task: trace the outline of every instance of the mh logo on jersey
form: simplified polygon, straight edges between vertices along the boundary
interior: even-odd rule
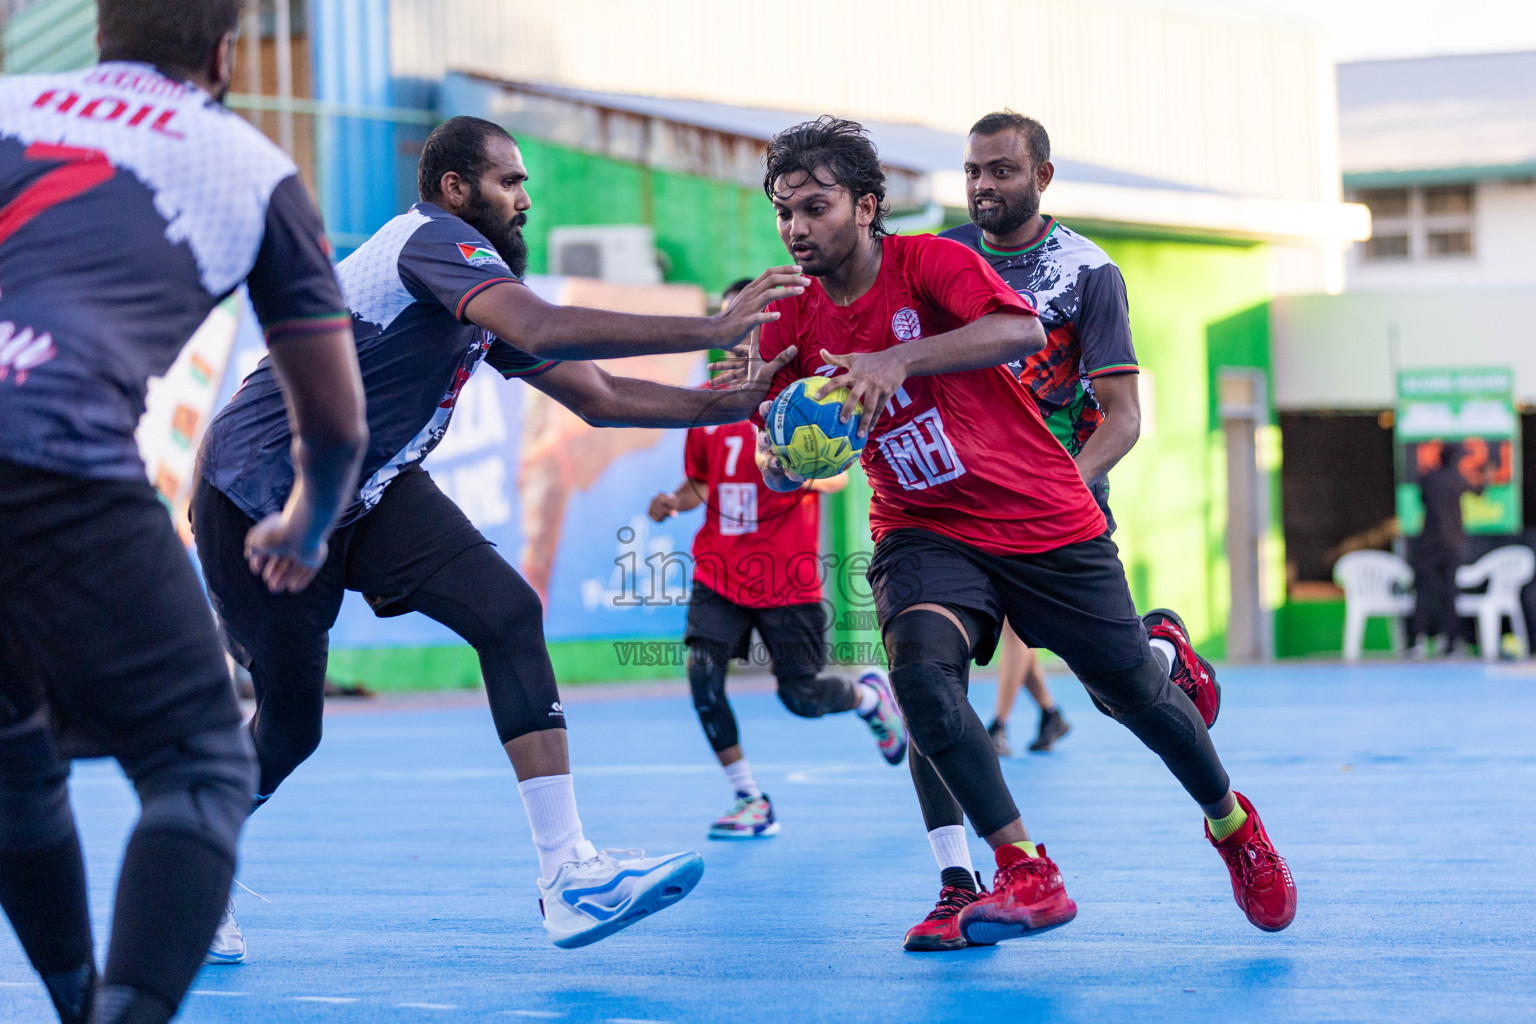
[[[472,266],[478,267],[488,265],[506,267],[506,263],[495,250],[484,245],[476,243],[458,243],[457,247],[465,261]]]
[[[920,320],[916,311],[909,307],[903,307],[894,314],[892,322],[892,330],[898,340],[903,342],[921,337],[922,331]]]

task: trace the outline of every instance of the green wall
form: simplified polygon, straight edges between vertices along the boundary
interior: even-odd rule
[[[1138,445],[1111,474],[1111,504],[1120,528],[1116,535],[1137,607],[1169,606],[1181,613],[1203,653],[1224,656],[1228,607],[1228,565],[1225,551],[1226,481],[1224,441],[1214,412],[1216,372],[1222,366],[1269,368],[1268,253],[1265,247],[1113,235],[1100,230],[1091,235],[1121,267],[1127,283],[1133,334],[1139,361],[1150,374],[1154,398]],[[1277,478],[1270,492],[1278,496]]]
[[[536,273],[547,272],[547,236],[551,227],[596,224],[644,223],[655,228],[658,249],[665,257],[667,282],[695,283],[716,294],[736,278],[755,276],[767,267],[784,264],[788,257],[778,237],[771,209],[761,191],[707,178],[650,169],[608,158],[551,146],[532,138],[519,138],[520,148],[530,174],[529,191],[534,203],[526,233],[530,252],[530,269]]]

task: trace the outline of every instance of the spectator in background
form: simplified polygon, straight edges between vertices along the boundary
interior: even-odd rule
[[[1413,546],[1412,562],[1417,600],[1410,627],[1413,637],[1412,656],[1425,657],[1429,637],[1444,637],[1443,653],[1449,655],[1458,644],[1460,629],[1455,607],[1457,591],[1456,572],[1466,556],[1467,543],[1461,512],[1461,496],[1465,493],[1482,494],[1488,482],[1487,466],[1478,468],[1476,483],[1469,481],[1458,465],[1463,450],[1458,443],[1448,442],[1442,449],[1439,468],[1425,475],[1420,482],[1424,511],[1423,531]]]

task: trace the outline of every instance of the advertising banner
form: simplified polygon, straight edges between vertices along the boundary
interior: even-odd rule
[[[1485,466],[1489,473],[1489,485],[1482,495],[1464,494],[1462,502],[1464,524],[1467,534],[1514,534],[1522,529],[1518,432],[1520,423],[1513,397],[1513,373],[1507,367],[1428,370],[1407,370],[1399,372],[1395,421],[1397,478],[1396,509],[1403,534],[1416,537],[1423,528],[1423,506],[1419,482],[1425,474],[1439,467],[1445,446],[1454,442],[1461,448],[1457,464],[1470,483],[1479,479]]]

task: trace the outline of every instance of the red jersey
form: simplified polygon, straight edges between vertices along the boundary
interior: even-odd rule
[[[704,523],[693,541],[694,579],[736,604],[757,609],[819,602],[822,598],[821,575],[819,494],[809,491],[777,493],[766,486],[756,464],[757,429],[751,422],[690,428],[685,441],[685,476],[708,485]]]
[[[877,423],[862,453],[862,463],[873,489],[869,521],[876,541],[892,530],[913,527],[936,532],[997,555],[1037,553],[1088,540],[1104,532],[1106,523],[1070,456],[1045,425],[1033,399],[1005,366],[907,379]],[[955,241],[924,235],[884,237],[881,268],[872,289],[846,307],[834,304],[817,281],[802,294],[772,303],[781,318],[762,327],[761,352],[769,360],[793,343],[800,350],[795,360],[775,377],[769,399],[798,378],[839,373],[819,357],[822,349],[838,354],[885,349],[913,339],[946,333],[991,313],[1009,310],[1032,316],[1035,312],[978,254]]]

